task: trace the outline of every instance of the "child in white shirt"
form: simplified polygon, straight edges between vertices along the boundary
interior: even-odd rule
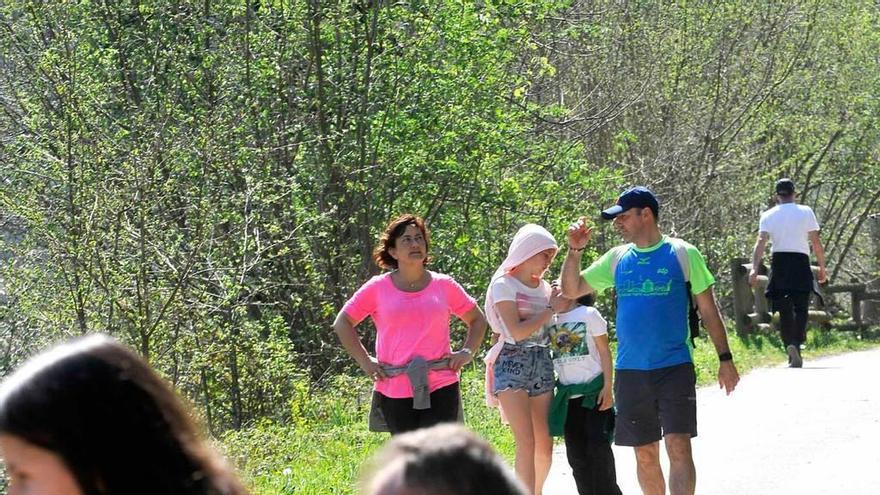
[[[598,311],[592,306],[593,298],[591,294],[567,302],[567,306],[558,313],[549,328],[554,367],[557,375],[556,392],[551,408],[550,419],[550,431],[553,436],[564,435],[568,460],[571,466],[579,494],[599,495],[603,494],[618,495],[622,494],[616,482],[615,463],[610,442],[613,435],[615,414],[613,409],[612,384],[612,363],[607,332],[607,323]]]

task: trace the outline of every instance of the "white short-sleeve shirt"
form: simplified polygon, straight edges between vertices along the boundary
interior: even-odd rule
[[[506,275],[496,279],[490,286],[491,295],[496,305],[502,301],[511,301],[515,303],[520,320],[526,320],[545,310],[548,306],[551,293],[551,286],[544,280],[540,280],[538,287],[533,288],[527,286],[511,275]],[[517,341],[518,345],[527,346],[548,346],[547,328],[545,324],[534,332],[527,338]],[[510,335],[510,330],[506,328],[498,329],[498,333]],[[498,325],[504,326],[503,320],[498,317]]]
[[[558,314],[552,322],[549,331],[554,367],[560,383],[564,385],[569,385],[588,382],[602,373],[601,363],[593,337],[607,334],[607,323],[595,307],[577,306],[568,312]]]
[[[759,227],[760,232],[769,234],[771,245],[771,252],[794,252],[810,255],[810,249],[808,233],[814,231],[819,231],[820,228],[813,210],[807,206],[794,203],[782,203],[762,213],[760,218]]]

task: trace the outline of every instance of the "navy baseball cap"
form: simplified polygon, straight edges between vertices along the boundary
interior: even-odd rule
[[[785,196],[793,194],[795,190],[795,186],[793,181],[789,178],[782,178],[777,181],[775,186],[775,190],[776,194],[785,195]]]
[[[636,186],[625,191],[619,196],[616,205],[602,211],[601,215],[604,220],[611,220],[621,213],[632,208],[651,208],[656,218],[659,210],[659,204],[654,194],[647,188],[643,186]]]

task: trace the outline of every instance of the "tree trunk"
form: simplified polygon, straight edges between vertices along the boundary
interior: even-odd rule
[[[875,214],[869,220],[869,234],[871,239],[872,251],[872,276],[868,284],[868,292],[880,292],[880,215]],[[876,323],[880,322],[880,301],[864,301],[864,306],[863,317],[866,322],[872,323]]]

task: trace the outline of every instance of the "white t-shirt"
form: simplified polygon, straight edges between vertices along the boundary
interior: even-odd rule
[[[535,288],[528,287],[512,276],[507,275],[497,278],[491,285],[490,289],[493,300],[496,305],[502,301],[515,301],[520,320],[528,319],[545,310],[549,302],[551,291],[550,285],[546,281],[541,280],[539,286]],[[549,342],[546,326],[542,326],[527,338],[517,341],[517,345],[534,346],[547,346]],[[510,332],[499,318],[499,324],[503,327],[500,332],[504,336],[511,336]]]
[[[553,356],[553,364],[561,384],[568,385],[588,382],[602,373],[601,363],[593,337],[607,334],[607,323],[595,307],[583,306],[577,306],[571,310],[557,315],[549,327],[550,343]]]
[[[782,203],[760,214],[759,231],[768,233],[771,241],[771,252],[794,252],[809,255],[810,249],[808,233],[814,231],[819,231],[820,227],[813,211],[810,207],[793,203]]]

